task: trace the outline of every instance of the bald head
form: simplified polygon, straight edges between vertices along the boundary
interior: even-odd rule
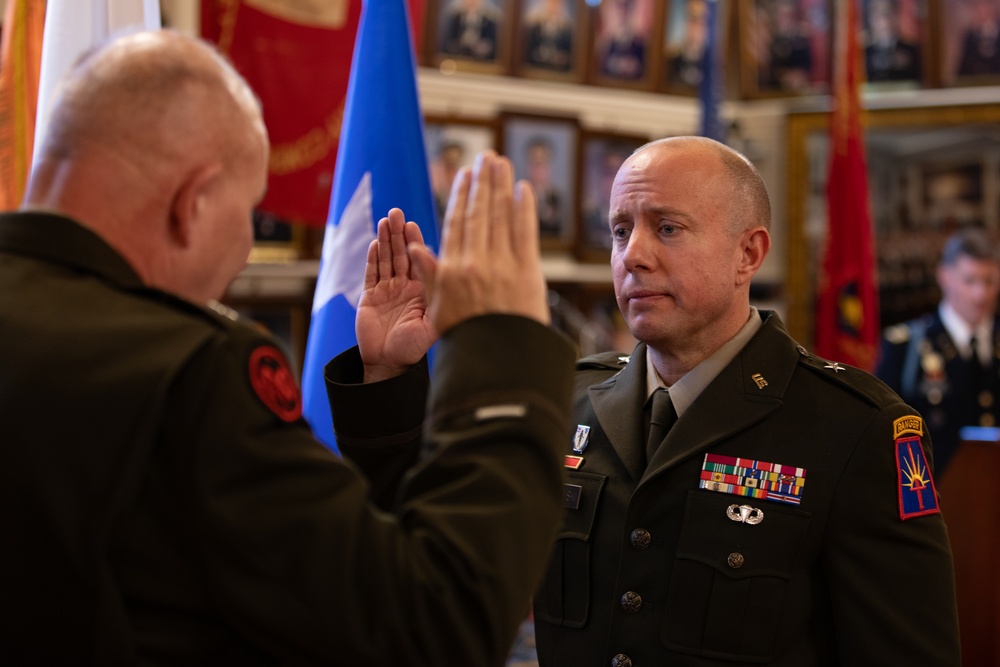
[[[634,151],[633,158],[645,154],[663,155],[670,154],[689,154],[693,156],[712,156],[721,168],[716,173],[725,180],[724,187],[729,192],[730,210],[728,229],[734,235],[751,228],[761,226],[769,230],[771,219],[771,210],[769,196],[765,185],[756,168],[745,156],[722,143],[705,137],[695,136],[679,136],[660,139],[647,143]],[[629,163],[627,160],[621,169],[625,170]]]
[[[164,30],[136,33],[113,40],[84,55],[65,77],[25,193],[24,207],[51,211],[70,217],[99,235],[126,259],[146,283],[199,302],[221,297],[228,283],[245,264],[252,242],[251,212],[266,184],[268,144],[259,104],[245,81],[210,45],[176,31]]]
[[[66,76],[41,149],[42,158],[68,159],[96,144],[139,166],[153,168],[168,166],[162,161],[189,162],[211,155],[231,160],[239,157],[241,133],[245,133],[249,123],[264,131],[258,105],[250,89],[235,70],[208,45],[175,31],[141,32],[122,37],[85,54]]]

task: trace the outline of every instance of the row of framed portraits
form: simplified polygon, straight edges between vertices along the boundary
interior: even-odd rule
[[[610,258],[611,237],[608,216],[611,187],[618,168],[631,153],[651,138],[641,135],[593,130],[583,127],[575,116],[556,116],[523,111],[501,111],[497,116],[489,118],[430,116],[425,117],[425,140],[430,180],[441,225],[454,178],[462,167],[471,165],[479,152],[490,149],[508,157],[513,165],[516,179],[532,183],[537,202],[542,252],[563,254],[585,263],[607,263]],[[281,220],[258,209],[253,217],[255,242],[251,261],[264,263],[320,258],[324,230]]]
[[[834,3],[845,0],[429,0],[424,25],[422,64],[448,71],[467,71],[646,90],[695,96],[702,77],[702,58],[707,40],[708,2],[716,2],[717,58],[725,66],[728,97],[754,98],[829,93],[832,78]],[[858,0],[861,13],[861,45],[868,85],[887,87],[944,87],[1000,83],[1000,0]]]
[[[590,130],[582,127],[575,117],[504,111],[495,119],[474,120],[466,118],[428,117],[425,122],[425,136],[430,176],[439,215],[443,214],[454,177],[461,167],[470,165],[478,151],[493,149],[511,159],[516,179],[523,179],[532,184],[537,202],[541,246],[543,251],[568,253],[581,262],[606,262],[610,259],[611,238],[608,215],[611,187],[619,167],[634,150],[648,141],[650,137]]]

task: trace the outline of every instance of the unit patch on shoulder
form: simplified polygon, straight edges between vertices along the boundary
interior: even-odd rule
[[[920,436],[899,437],[895,441],[900,520],[905,520],[920,516],[939,513],[936,491],[932,477],[924,456]]]
[[[249,363],[249,379],[254,392],[267,408],[285,422],[294,422],[302,416],[301,392],[284,356],[278,349],[272,346],[265,345],[257,348],[251,353]]]

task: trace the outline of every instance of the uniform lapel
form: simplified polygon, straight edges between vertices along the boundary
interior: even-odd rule
[[[767,317],[762,328],[729,365],[714,379],[674,425],[650,462],[643,481],[656,475],[697,453],[763,419],[782,404],[782,398],[800,357],[796,344],[787,334],[777,316],[772,313]]]
[[[645,470],[645,456],[643,438],[642,412],[645,399],[645,344],[640,344],[635,349],[628,364],[619,372],[609,379],[590,387],[588,393],[594,412],[612,447],[633,479],[638,482]]]

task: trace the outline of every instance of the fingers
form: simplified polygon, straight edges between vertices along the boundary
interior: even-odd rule
[[[490,238],[490,246],[495,252],[510,253],[514,240],[511,235],[515,232],[509,222],[513,214],[513,169],[509,159],[498,156],[494,162],[492,171],[493,189],[492,193],[491,218],[488,223]]]
[[[369,290],[374,289],[378,281],[379,275],[378,260],[379,262],[379,244],[377,239],[371,242],[368,248],[366,261],[363,290]],[[379,222],[381,228],[382,221]]]
[[[455,178],[449,198],[443,226],[441,244],[441,256],[457,256],[463,246],[464,219],[471,183],[471,172],[468,167],[462,167]]]
[[[414,279],[424,282],[427,294],[433,294],[435,285],[437,262],[430,250],[422,242],[418,243],[414,242],[409,244],[406,249],[409,259]]]
[[[497,156],[491,151],[485,151],[478,154],[472,171],[472,183],[467,206],[467,213],[463,221],[464,247],[474,255],[482,256],[486,254],[491,233],[490,229],[495,217],[493,209],[494,173],[494,163]]]
[[[536,200],[532,186],[526,181],[522,180],[517,183],[514,196],[511,235],[511,245],[514,255],[523,261],[532,258],[540,262],[539,253],[539,232]]]

